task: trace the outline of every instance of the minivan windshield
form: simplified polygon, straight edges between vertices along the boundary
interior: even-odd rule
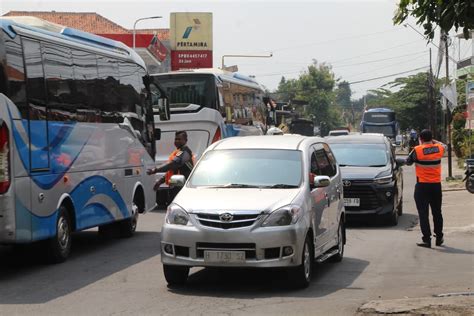
[[[207,152],[201,159],[195,168],[188,184],[192,187],[235,188],[296,188],[300,186],[302,181],[302,155],[301,151],[291,150],[282,150],[272,149],[268,150],[258,149],[235,149],[231,150],[217,150]]]
[[[388,161],[388,155],[385,144],[372,144],[350,143],[337,143],[333,144],[329,144],[340,166],[342,167],[346,166],[381,167],[386,165]]]

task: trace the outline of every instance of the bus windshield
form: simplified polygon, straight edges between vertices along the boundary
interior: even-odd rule
[[[204,75],[198,74],[188,75],[175,74],[171,75],[164,75],[155,77],[159,84],[165,91],[170,103],[170,108],[185,108],[192,104],[194,104],[210,108],[216,108],[216,92],[214,78],[212,75]]]
[[[393,112],[383,112],[385,113],[379,112],[365,112],[364,115],[363,119],[365,122],[374,123],[389,123],[393,121],[395,121],[395,113]]]
[[[395,134],[395,129],[394,125],[365,125],[364,128],[363,132],[368,133],[380,133],[390,137],[394,137],[396,133]]]

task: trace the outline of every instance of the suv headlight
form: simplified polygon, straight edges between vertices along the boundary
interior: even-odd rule
[[[262,224],[263,227],[278,226],[285,226],[296,223],[302,215],[302,211],[300,207],[295,205],[289,205],[278,209],[269,214]]]
[[[167,224],[180,225],[187,226],[185,225],[191,226],[192,224],[191,225],[189,214],[176,204],[172,204],[168,206],[165,221]]]
[[[387,176],[386,176],[375,178],[374,181],[376,184],[388,184],[392,182],[392,180],[393,176],[391,175]]]

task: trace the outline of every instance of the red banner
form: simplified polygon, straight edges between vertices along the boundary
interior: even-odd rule
[[[161,43],[156,35],[155,35],[152,40],[150,44],[147,48],[148,51],[153,55],[161,62],[163,62],[168,54],[168,51],[166,47]]]
[[[171,51],[171,70],[189,69],[204,68],[212,68],[213,63],[212,60],[212,51],[206,50],[194,50],[190,51]]]

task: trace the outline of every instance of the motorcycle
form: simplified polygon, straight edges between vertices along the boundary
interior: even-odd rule
[[[411,153],[411,152],[414,148],[414,147],[418,145],[418,139],[414,137],[410,137],[408,143],[408,152]]]
[[[468,192],[473,193],[474,193],[474,159],[466,159],[466,165],[465,178],[462,180],[467,182],[466,183],[465,186]]]

